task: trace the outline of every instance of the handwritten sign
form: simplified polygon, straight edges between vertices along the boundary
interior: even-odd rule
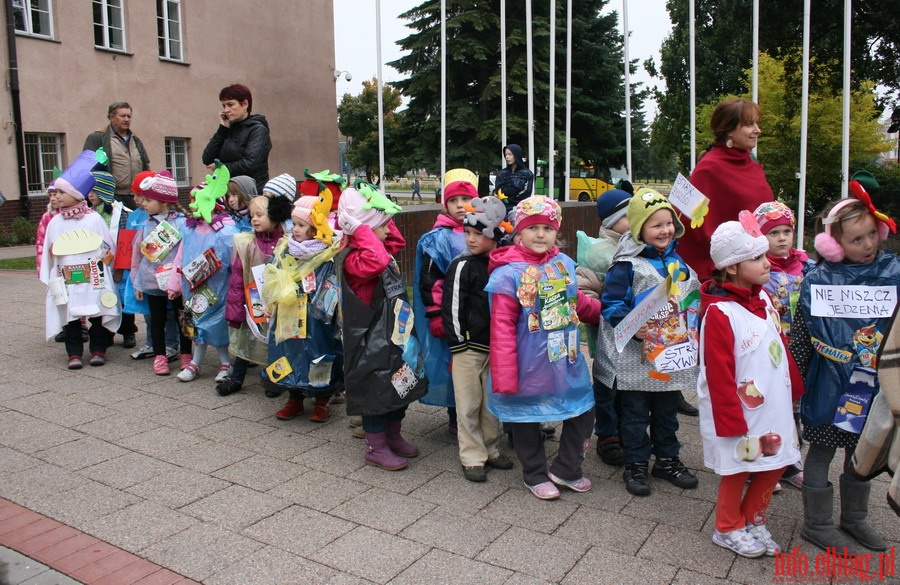
[[[685,342],[665,347],[654,360],[655,369],[659,372],[668,373],[686,369],[696,366],[698,363],[698,349],[696,343],[690,340]]]
[[[614,329],[614,340],[617,351],[621,353],[627,343],[647,320],[660,311],[668,302],[668,291],[671,284],[669,277],[653,289]]]
[[[811,294],[811,312],[813,316],[839,318],[877,318],[890,317],[893,313],[897,300],[896,286],[834,285],[812,285],[810,290]]]
[[[668,198],[670,203],[686,217],[690,218],[692,227],[699,227],[703,222],[705,216],[708,212],[709,199],[688,181],[688,179],[679,173],[672,187]]]

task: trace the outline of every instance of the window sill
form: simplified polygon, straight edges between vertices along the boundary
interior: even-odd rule
[[[23,31],[16,30],[16,36],[35,39],[36,40],[46,41],[56,43],[62,43],[57,39],[50,36],[36,34]]]
[[[94,48],[98,51],[111,53],[115,56],[120,55],[131,57],[135,54],[124,50],[114,49],[109,48],[95,45]]]
[[[190,62],[163,57],[158,57],[161,62],[171,63],[177,65],[190,66]]]

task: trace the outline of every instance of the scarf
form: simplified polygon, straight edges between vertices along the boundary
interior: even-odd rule
[[[292,236],[288,240],[288,250],[290,255],[299,260],[316,254],[328,248],[328,245],[316,239],[311,239],[300,242],[296,241]]]
[[[90,209],[84,200],[75,205],[67,208],[60,208],[58,213],[68,220],[71,219],[79,220],[87,214],[95,212],[91,209]]]

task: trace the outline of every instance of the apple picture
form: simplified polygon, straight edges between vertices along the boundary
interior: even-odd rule
[[[738,461],[754,461],[760,457],[761,453],[761,445],[759,437],[744,437],[738,440],[735,450],[735,455]]]
[[[764,404],[765,400],[764,396],[760,393],[753,380],[744,380],[738,385],[737,394],[741,402],[747,409],[754,410],[758,408]]]
[[[780,451],[782,444],[782,439],[780,435],[771,431],[768,432],[768,433],[761,435],[759,439],[761,447],[761,452],[764,457],[774,456]]]

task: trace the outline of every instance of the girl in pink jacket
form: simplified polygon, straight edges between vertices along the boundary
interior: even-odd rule
[[[490,254],[488,291],[491,296],[490,363],[491,391],[487,407],[510,430],[516,453],[522,465],[525,486],[539,499],[551,500],[559,497],[558,485],[579,492],[588,491],[593,484],[582,473],[581,466],[589,443],[594,421],[594,399],[590,374],[580,348],[579,321],[597,325],[600,317],[600,302],[584,295],[577,287],[574,261],[558,249],[556,242],[562,211],[554,200],[541,196],[532,196],[520,202],[515,209],[517,244],[495,250]],[[558,455],[548,470],[539,423],[564,420]]]

